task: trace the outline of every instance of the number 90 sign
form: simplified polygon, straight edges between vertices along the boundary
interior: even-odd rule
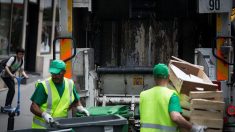
[[[213,11],[214,10],[220,10],[220,0],[209,0],[209,9]]]
[[[198,9],[199,13],[215,13],[230,12],[232,7],[232,0],[198,0],[199,4],[197,5],[199,6]]]

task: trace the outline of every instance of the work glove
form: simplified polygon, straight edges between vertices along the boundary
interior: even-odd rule
[[[88,116],[90,116],[89,112],[86,110],[88,109],[86,109],[82,106],[78,106],[76,107],[77,109],[80,113],[84,113]]]
[[[208,128],[205,126],[199,125],[193,124],[193,125],[190,132],[203,132]]]
[[[43,112],[41,116],[42,116],[44,120],[48,123],[54,122],[54,120],[51,115],[45,112]]]

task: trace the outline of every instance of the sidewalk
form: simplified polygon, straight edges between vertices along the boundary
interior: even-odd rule
[[[30,79],[28,81],[27,79],[27,84],[21,84],[21,88],[20,95],[21,93],[20,106],[20,114],[19,116],[15,116],[14,130],[20,129],[24,129],[31,128],[32,119],[33,115],[30,111],[30,107],[31,103],[30,98],[35,88],[34,86],[36,81],[39,79],[43,79],[38,75],[33,74],[29,74]],[[8,117],[8,115],[6,114],[0,113],[0,132],[4,132],[7,131]],[[0,105],[4,105],[7,92],[7,89],[0,92]],[[17,96],[17,84],[16,86],[16,91],[15,95],[12,106],[16,106]]]

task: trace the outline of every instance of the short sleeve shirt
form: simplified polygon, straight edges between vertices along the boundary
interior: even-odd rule
[[[32,101],[40,106],[45,103],[46,103],[48,95],[47,94],[42,83],[38,83],[38,85],[36,87],[35,91],[32,96],[31,98],[31,102]],[[58,91],[60,98],[63,94],[64,90],[65,86],[64,88],[64,82],[61,84],[55,84],[56,87]],[[78,101],[80,98],[80,97],[77,92],[75,87],[74,85],[73,92],[75,99],[74,101]]]
[[[180,105],[180,101],[178,96],[174,93],[171,97],[170,100],[168,110],[169,113],[174,111],[177,112],[182,113],[182,109]]]

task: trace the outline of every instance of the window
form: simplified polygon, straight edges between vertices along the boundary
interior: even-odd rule
[[[59,1],[57,1],[56,6],[56,11],[55,26],[55,30],[54,39],[58,37],[59,35],[59,33],[61,29],[59,28],[61,28],[59,24]],[[55,50],[57,53],[60,52],[60,42],[58,41],[56,41]]]
[[[0,53],[2,55],[6,55],[8,51],[9,36],[10,22],[11,5],[11,4],[12,3],[1,0],[0,3],[0,48],[1,46]]]
[[[24,7],[23,0],[14,0],[13,6],[12,23],[11,35],[10,52],[16,53],[15,52],[15,50],[20,47],[22,47],[21,43],[22,43],[23,26],[23,21]]]
[[[52,0],[45,0],[41,3],[43,3],[43,21],[42,26],[41,43],[41,50],[40,48],[41,54],[49,54],[51,51],[52,44],[51,42],[52,26],[52,19],[53,11]]]
[[[10,0],[0,0],[0,48],[0,55],[6,55],[10,53],[14,53],[16,48],[21,47],[23,20],[23,15],[24,5],[23,0],[13,0],[13,4]]]

